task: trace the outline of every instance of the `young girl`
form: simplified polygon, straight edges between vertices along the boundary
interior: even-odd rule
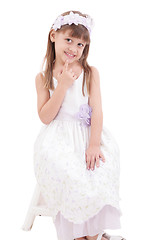
[[[52,26],[49,33],[47,51],[45,57],[45,70],[36,75],[37,105],[38,113],[40,120],[44,123],[34,145],[34,165],[35,175],[45,201],[49,210],[52,214],[59,240],[69,240],[78,239],[99,240],[114,239],[106,233],[102,229],[115,229],[120,228],[120,221],[121,211],[119,205],[119,148],[114,138],[111,134],[108,129],[103,126],[103,117],[101,99],[99,74],[97,69],[87,63],[90,43],[90,36],[93,25],[93,20],[87,15],[83,14],[78,11],[70,11],[64,13],[58,17]],[[119,236],[113,238],[121,240],[123,238]]]

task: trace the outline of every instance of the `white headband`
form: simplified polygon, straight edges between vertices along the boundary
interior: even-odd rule
[[[74,13],[71,11],[70,14],[63,16],[62,15],[58,16],[58,17],[55,21],[52,27],[50,28],[53,29],[56,31],[56,30],[61,28],[62,25],[69,24],[69,25],[73,24],[77,25],[80,24],[84,26],[88,29],[88,30],[91,35],[91,31],[94,25],[94,21],[93,20],[90,16],[85,17],[78,15],[80,14]]]

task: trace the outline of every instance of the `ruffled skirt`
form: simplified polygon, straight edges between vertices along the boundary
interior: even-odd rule
[[[68,121],[55,119],[48,125],[43,126],[34,144],[34,165],[35,175],[45,201],[52,215],[57,231],[58,238],[61,240],[67,240],[88,235],[93,236],[97,234],[104,229],[108,228],[113,229],[120,228],[120,221],[121,211],[119,205],[119,172],[120,168],[119,159],[119,148],[114,138],[106,127],[103,126],[100,148],[104,156],[106,161],[104,162],[100,159],[100,167],[95,167],[94,171],[86,169],[85,152],[89,144],[90,128],[82,125],[77,121]]]

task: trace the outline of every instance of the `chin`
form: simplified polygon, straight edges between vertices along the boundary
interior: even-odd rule
[[[72,59],[66,58],[65,61],[68,59],[69,64],[76,62],[77,62],[77,59]]]

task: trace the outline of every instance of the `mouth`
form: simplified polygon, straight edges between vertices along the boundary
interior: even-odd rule
[[[71,54],[67,52],[65,52],[65,54],[68,58],[73,59],[76,55]]]

